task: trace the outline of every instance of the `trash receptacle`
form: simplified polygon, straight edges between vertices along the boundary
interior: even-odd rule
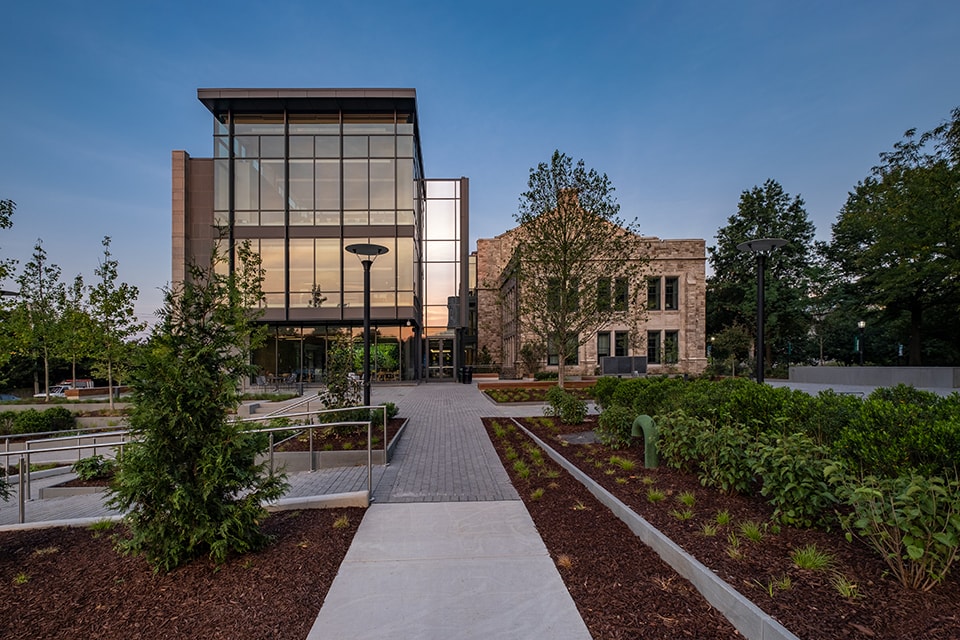
[[[466,367],[465,370],[465,376],[464,381],[469,384],[472,383],[472,367]]]

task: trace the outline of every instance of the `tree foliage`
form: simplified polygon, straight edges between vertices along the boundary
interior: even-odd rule
[[[716,246],[708,247],[708,256],[713,272],[707,281],[707,332],[714,335],[726,328],[739,324],[748,329],[755,340],[757,309],[757,260],[755,254],[738,250],[737,244],[759,238],[781,238],[788,241],[787,245],[776,250],[766,261],[765,296],[765,335],[767,348],[766,362],[776,348],[782,353],[804,341],[810,326],[808,299],[811,269],[814,263],[813,240],[815,229],[809,219],[800,196],[791,197],[776,180],[769,179],[762,185],[741,193],[737,213],[729,217],[726,225],[718,230]]]
[[[16,203],[8,199],[0,199],[0,229],[7,229],[11,228],[13,223],[12,219],[16,208]],[[0,258],[0,284],[10,276],[15,265],[15,260]]]
[[[99,277],[98,283],[90,288],[90,308],[92,317],[97,326],[96,338],[96,348],[91,353],[102,367],[104,376],[107,379],[111,410],[113,407],[113,386],[118,367],[122,370],[130,352],[134,336],[146,327],[146,323],[138,321],[133,310],[139,292],[137,287],[124,283],[117,283],[118,275],[118,262],[110,253],[110,236],[104,236],[102,243],[104,249],[103,257],[94,273]]]
[[[908,130],[892,150],[881,154],[881,161],[850,195],[832,228],[832,238],[827,254],[863,305],[885,322],[895,322],[902,317],[908,319],[909,364],[915,366],[922,364],[924,336],[932,326],[927,320],[930,312],[954,318],[960,314],[960,156],[960,108],[955,108],[951,120],[918,136],[915,129]],[[952,327],[945,336],[954,354],[960,354],[960,344]]]
[[[521,194],[519,209],[514,219],[520,224],[519,239],[512,262],[518,285],[517,311],[522,323],[521,331],[556,349],[559,363],[559,384],[563,386],[565,365],[579,347],[593,339],[600,328],[615,321],[633,324],[641,317],[642,274],[647,262],[636,220],[627,222],[620,218],[612,184],[606,175],[585,167],[583,159],[574,164],[570,157],[555,150],[549,163],[541,163],[530,171],[527,191]],[[618,283],[627,285],[618,295]]]
[[[239,404],[240,379],[253,373],[247,351],[264,340],[263,328],[254,323],[257,305],[249,302],[261,300],[262,269],[257,255],[244,246],[239,251],[236,271],[230,275],[216,272],[217,258],[207,267],[189,266],[187,280],[166,291],[164,304],[147,345],[137,351],[130,379],[132,394],[131,431],[135,438],[125,449],[123,462],[108,503],[124,513],[132,536],[120,544],[124,551],[143,554],[156,570],[169,570],[204,553],[220,563],[232,552],[243,552],[261,547],[268,540],[258,526],[265,514],[261,502],[279,499],[286,487],[283,476],[271,473],[254,460],[269,445],[265,435],[246,433],[243,425],[227,416]]]
[[[16,280],[19,287],[19,292],[7,320],[14,350],[33,358],[34,363],[42,362],[45,393],[49,393],[51,359],[59,353],[60,311],[57,302],[65,297],[60,267],[50,262],[41,240],[38,239],[30,260]],[[37,381],[35,368],[35,387],[39,387]]]

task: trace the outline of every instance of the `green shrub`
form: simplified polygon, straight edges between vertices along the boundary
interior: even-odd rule
[[[697,435],[695,444],[699,460],[697,476],[703,486],[718,488],[726,493],[733,492],[746,495],[753,492],[754,474],[748,452],[753,439],[748,429],[739,425],[729,425],[715,426],[706,421]]]
[[[113,473],[116,468],[116,462],[101,455],[94,455],[77,461],[72,467],[72,471],[76,473],[79,479],[84,481],[99,480],[109,478]]]
[[[840,495],[851,511],[840,519],[848,539],[858,538],[874,549],[883,557],[892,573],[904,587],[927,591],[943,581],[947,575],[960,547],[960,483],[936,477],[909,475],[886,479],[869,476],[861,480],[848,480],[840,486]]]
[[[534,381],[543,381],[558,380],[558,372],[554,371],[538,371],[533,375]]]
[[[831,389],[827,389],[820,392],[816,397],[811,411],[802,427],[804,432],[814,440],[818,445],[831,446],[836,442],[840,435],[856,418],[862,410],[863,400],[856,396],[849,394],[839,394]]]
[[[805,434],[798,433],[779,437],[764,436],[750,448],[754,471],[762,481],[761,493],[774,508],[774,518],[784,524],[801,527],[809,527],[823,523],[827,509],[836,504],[837,499],[832,488],[826,481],[825,470],[833,464],[825,447],[818,446]]]
[[[615,405],[606,409],[600,414],[595,432],[601,443],[614,449],[630,447],[631,441],[632,423],[636,417],[631,410],[625,407]]]
[[[881,397],[872,397],[863,403],[861,412],[841,433],[835,445],[837,455],[862,474],[886,477],[900,473],[909,468],[909,453],[905,447],[906,436],[911,426],[921,420],[922,410],[919,405],[899,403]]]
[[[15,418],[19,412],[11,411],[0,412],[0,435],[11,435],[15,433]]]
[[[612,406],[613,396],[621,381],[618,377],[606,376],[597,379],[590,391],[592,396],[596,402],[602,409],[606,409]]]
[[[658,450],[668,466],[691,472],[699,466],[700,454],[698,443],[700,432],[713,427],[709,421],[689,416],[680,409],[669,414],[657,416],[657,424],[659,433],[658,442]]]
[[[561,423],[567,425],[576,425],[584,423],[587,413],[587,406],[585,401],[557,386],[549,389],[546,393],[546,400],[548,405],[544,410],[545,414],[559,417]]]
[[[28,409],[17,413],[13,420],[12,432],[18,434],[39,433],[53,431],[63,431],[75,428],[75,416],[67,409],[63,407],[52,407],[41,412],[34,409]]]
[[[686,384],[682,378],[663,377],[641,378],[624,380],[615,391],[613,397],[613,403],[631,407],[637,415],[644,414],[654,416],[676,410],[683,405],[677,400],[682,395]]]

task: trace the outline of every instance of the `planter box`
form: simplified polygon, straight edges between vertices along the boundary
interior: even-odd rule
[[[313,469],[322,469],[342,467],[361,466],[367,464],[367,452],[365,448],[356,450],[326,451],[314,450],[313,455],[314,466],[311,467],[310,451],[296,451],[288,452],[280,451],[274,452],[274,468],[283,468],[290,473],[307,472]],[[384,465],[386,461],[384,449],[373,449],[371,458],[374,465]],[[408,423],[408,418],[397,431],[387,450],[392,454]],[[266,454],[258,458],[258,462],[266,462],[270,457]]]
[[[73,487],[63,486],[52,486],[39,489],[39,498],[43,499],[65,497],[70,497],[82,495],[100,494],[106,492],[107,487],[103,486]]]

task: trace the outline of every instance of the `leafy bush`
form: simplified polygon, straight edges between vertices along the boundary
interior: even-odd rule
[[[614,449],[619,449],[629,447],[631,442],[632,423],[636,417],[630,409],[620,406],[613,406],[604,410],[599,416],[595,432],[600,442]]]
[[[754,471],[762,481],[761,493],[774,508],[774,518],[784,524],[802,527],[809,527],[822,523],[828,508],[836,504],[837,499],[833,490],[826,480],[825,470],[834,464],[828,457],[828,449],[818,446],[805,434],[798,433],[787,436],[774,437],[764,436],[750,448]]]
[[[590,391],[592,396],[596,402],[602,409],[606,409],[612,406],[613,396],[621,381],[618,377],[606,376],[597,379]]]
[[[831,446],[836,442],[843,430],[849,426],[861,412],[863,400],[856,396],[849,394],[839,394],[831,389],[827,389],[820,392],[817,396],[805,423],[801,425],[805,433],[812,438],[815,443],[824,446]]]
[[[72,471],[76,473],[79,479],[86,481],[107,479],[112,475],[116,468],[116,464],[115,460],[106,458],[101,455],[94,455],[77,461],[72,467]]]
[[[737,425],[728,425],[716,426],[706,422],[696,437],[696,445],[699,461],[697,474],[703,486],[714,487],[728,493],[733,492],[746,495],[753,492],[754,474],[748,452],[753,439],[750,433],[745,427]]]
[[[533,374],[534,381],[545,381],[558,380],[558,373],[554,371],[538,371]]]
[[[709,421],[690,416],[681,410],[658,416],[657,423],[659,433],[658,442],[658,451],[668,465],[675,468],[687,471],[692,471],[698,467],[700,460],[699,437],[701,432],[712,427]]]
[[[37,433],[53,431],[63,431],[75,428],[76,420],[74,415],[67,409],[63,407],[52,407],[41,412],[34,409],[29,409],[18,412],[13,418],[12,433],[20,434]]]
[[[929,474],[952,473],[960,456],[960,416],[936,420],[940,412],[936,406],[912,404],[871,396],[863,405],[861,413],[842,431],[835,445],[838,455],[863,474],[887,477],[909,470]]]
[[[960,547],[960,483],[936,477],[910,475],[887,479],[869,476],[861,480],[848,480],[842,484],[839,493],[851,512],[840,519],[848,539],[858,538],[881,554],[893,574],[904,587],[928,591],[945,579]]]
[[[15,433],[14,427],[17,414],[22,412],[4,411],[0,413],[0,435],[10,435]]]
[[[587,405],[585,401],[557,386],[548,390],[545,397],[548,404],[544,409],[545,414],[559,417],[561,423],[567,425],[576,425],[584,423],[587,413]]]

